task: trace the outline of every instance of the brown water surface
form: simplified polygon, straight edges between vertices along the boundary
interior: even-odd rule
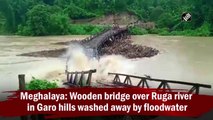
[[[160,50],[160,54],[154,57],[150,58],[146,58],[133,60],[137,66],[136,70],[134,74],[142,76],[142,75],[147,74],[154,78],[172,79],[181,81],[196,82],[200,83],[213,85],[213,37],[195,37],[167,36],[147,35],[142,36],[133,36],[132,38],[135,44],[145,45],[156,48]],[[66,46],[60,45],[55,45],[51,43],[68,41],[74,39],[82,39],[87,36],[62,36],[40,37],[30,37],[8,36],[0,36],[0,91],[16,90],[18,88],[18,84],[17,75],[24,72],[29,71],[33,68],[48,62],[49,61],[54,60],[54,58],[37,58],[31,57],[15,56],[18,54],[31,52],[44,50],[61,48]],[[201,91],[209,94],[213,93],[213,89],[201,89]]]

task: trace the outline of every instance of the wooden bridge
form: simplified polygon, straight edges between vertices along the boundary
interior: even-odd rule
[[[83,45],[93,48],[91,49],[97,49],[101,47],[106,41],[113,41],[115,40],[127,38],[128,29],[125,26],[124,28],[120,28],[110,29],[104,32],[103,33],[93,37],[87,42]]]
[[[81,46],[82,44],[85,48],[86,52],[88,52],[93,55],[91,56],[98,57],[99,53],[100,53],[100,49],[105,45],[109,43],[111,43],[119,40],[123,40],[128,38],[130,34],[129,33],[129,28],[135,25],[133,24],[135,23],[130,23],[130,24],[124,27],[120,27],[118,26],[108,29],[105,30],[100,33],[96,34],[97,35],[92,35],[86,38],[81,41]]]
[[[158,83],[157,89],[161,89],[166,90],[170,92],[175,89],[178,89],[176,88],[171,88],[170,84],[173,84],[187,86],[191,87],[192,88],[188,90],[188,93],[192,93],[199,94],[200,90],[200,88],[211,88],[211,85],[196,83],[187,82],[181,81],[170,80],[158,79],[152,78],[148,76],[143,77],[139,76],[125,74],[117,73],[108,73],[109,75],[113,75],[114,77],[114,79],[110,82],[108,83],[98,82],[95,84],[91,85],[92,74],[96,73],[96,70],[88,70],[90,71],[72,72],[67,72],[67,82],[63,84],[70,86],[68,87],[79,87],[86,86],[105,87],[111,87],[109,88],[116,87],[131,87],[150,88],[154,88],[152,87],[151,87],[150,82],[155,82],[155,84]],[[125,78],[122,82],[121,77],[123,77]],[[134,84],[134,83],[138,81],[138,83]],[[135,79],[134,81],[131,79]],[[87,77],[87,78],[85,77],[86,75]],[[137,79],[139,80],[136,80]]]
[[[78,87],[87,86],[91,86],[91,84],[92,74],[96,72],[96,70],[89,70],[89,71],[73,72],[66,72],[67,74],[67,82],[63,84],[70,86],[71,87]],[[87,76],[87,78],[84,77]]]

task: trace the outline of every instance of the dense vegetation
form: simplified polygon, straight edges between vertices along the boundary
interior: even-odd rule
[[[126,12],[136,15],[140,20],[147,22],[153,22],[157,25],[155,29],[141,29],[137,27],[131,29],[131,34],[144,34],[149,33],[165,35],[187,35],[208,36],[213,35],[213,0],[133,0],[66,0],[0,0],[0,33],[6,33],[35,36],[50,35],[78,34],[94,34],[104,29],[103,26],[97,26],[88,24],[86,25],[79,25],[73,24],[72,20],[79,19],[84,19],[98,17],[108,14]],[[192,14],[193,18],[191,22],[181,22],[181,17],[180,17],[183,12],[189,12]]]
[[[29,90],[40,90],[51,89],[58,88],[58,87],[57,83],[53,81],[54,82],[52,82],[45,80],[37,79],[33,77],[31,81],[27,84],[26,85],[26,89]]]

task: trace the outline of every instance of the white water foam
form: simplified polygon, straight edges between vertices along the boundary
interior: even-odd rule
[[[68,71],[86,71],[92,69],[96,69],[97,71],[94,75],[93,73],[92,82],[94,82],[104,80],[112,80],[108,75],[109,72],[122,73],[131,74],[133,73],[135,69],[134,70],[135,67],[131,60],[119,55],[109,55],[100,57],[100,59],[97,59],[89,57],[88,53],[86,54],[84,49],[83,47],[79,45],[73,45],[72,43],[66,53],[62,55],[64,59],[59,58],[51,60],[46,61],[36,66],[36,70],[35,68],[31,69],[28,70],[26,75],[27,77],[28,83],[30,79],[31,81],[32,76],[40,79],[55,80],[59,80],[59,85],[65,81],[66,77],[64,73],[65,73],[66,65],[68,66]]]

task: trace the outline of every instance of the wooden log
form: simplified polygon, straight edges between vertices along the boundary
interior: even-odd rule
[[[194,93],[199,94],[199,91],[200,87],[198,85],[196,88],[196,92]]]
[[[18,74],[19,84],[19,90],[25,90],[26,89],[25,84],[25,75],[24,74],[20,74],[19,76]]]
[[[96,70],[90,70],[89,75],[88,73],[88,78],[86,84],[87,86],[91,86],[92,75],[95,71],[96,73]]]
[[[18,74],[19,84],[19,90],[25,90],[26,89],[25,82],[25,75],[24,74],[20,74],[19,76]],[[21,116],[21,120],[28,120],[28,116]]]
[[[67,82],[70,82],[69,75],[68,73],[67,76]]]
[[[76,73],[74,78],[73,83],[75,85],[77,85],[78,77],[78,73]]]
[[[82,88],[83,85],[84,73],[83,71],[81,74],[81,76],[78,83]]]
[[[75,73],[80,74],[81,74],[82,71],[77,71],[75,72],[66,72],[69,74],[77,74]],[[94,74],[96,71],[96,69],[92,69],[94,70],[83,71],[85,74],[86,74],[92,71]]]
[[[73,74],[71,74],[69,80],[70,84],[71,83],[75,82],[73,80]]]

